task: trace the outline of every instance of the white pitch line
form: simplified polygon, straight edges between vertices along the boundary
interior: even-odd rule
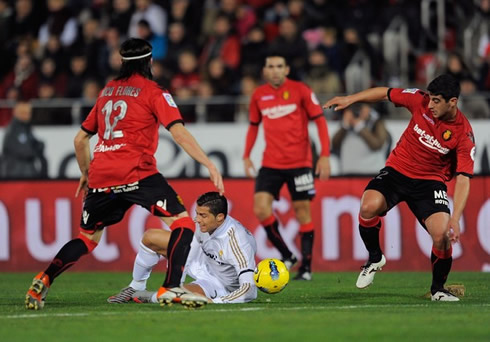
[[[232,308],[225,309],[221,308],[211,307],[193,310],[191,311],[196,313],[201,312],[205,313],[214,312],[248,312],[261,311],[269,309],[273,309],[275,311],[299,311],[306,310],[311,311],[316,310],[337,309],[344,310],[363,309],[380,308],[393,307],[393,304],[367,304],[363,305],[348,305],[326,306],[305,306],[282,308],[263,306],[258,307]],[[81,317],[90,315],[93,313],[40,313],[36,314],[24,314],[0,316],[0,319],[12,319],[35,318],[60,317]],[[159,311],[149,311],[139,312],[142,314],[154,314],[171,313],[169,314],[183,313],[188,314],[189,310],[167,311],[163,309]],[[97,312],[97,315],[110,316],[123,316],[134,313],[135,311],[119,312]],[[428,307],[439,304],[435,303],[428,303],[426,304],[400,304],[395,306],[405,308]],[[463,306],[478,307],[490,307],[490,303],[483,303],[479,304],[462,304]]]

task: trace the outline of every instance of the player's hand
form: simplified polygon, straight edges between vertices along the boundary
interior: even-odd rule
[[[329,157],[325,156],[320,156],[317,162],[315,171],[315,175],[318,175],[320,180],[326,180],[329,178],[330,174],[330,166]]]
[[[349,96],[338,96],[333,98],[326,102],[323,106],[324,109],[328,109],[333,107],[333,110],[336,111],[342,110],[346,108],[352,104],[350,100]]]
[[[88,176],[82,174],[82,175],[80,178],[79,184],[75,194],[75,197],[78,197],[80,193],[86,194],[88,190]]]
[[[449,225],[448,236],[451,242],[454,243],[458,242],[460,237],[460,228],[459,221],[451,217],[449,223]]]
[[[217,189],[221,196],[225,193],[224,185],[221,173],[219,172],[214,164],[210,164],[212,165],[208,167],[208,170],[210,175],[210,179],[213,183],[214,185]]]
[[[248,178],[255,178],[256,172],[256,170],[253,163],[250,159],[251,158],[244,158],[243,160],[245,173]]]

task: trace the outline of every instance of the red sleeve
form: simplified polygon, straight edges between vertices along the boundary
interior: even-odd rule
[[[389,100],[397,106],[401,106],[405,107],[411,111],[416,108],[418,108],[425,105],[427,100],[426,93],[416,88],[409,88],[405,89],[397,88],[390,88],[388,91],[388,96]]]
[[[98,130],[97,115],[97,103],[96,103],[82,124],[82,129],[88,133],[94,134],[95,135],[96,134]]]
[[[470,177],[473,176],[474,170],[475,143],[473,133],[470,127],[466,127],[464,134],[461,137],[456,149],[456,156],[457,160],[456,165],[456,170],[455,170],[457,174],[462,174],[466,175]]]
[[[256,92],[254,92],[251,98],[249,108],[249,120],[251,124],[259,124],[261,121],[262,115],[261,117],[261,112],[258,106],[257,101],[257,97]]]
[[[149,100],[152,101],[152,111],[157,117],[159,121],[162,125],[168,129],[171,124],[179,121],[183,121],[182,117],[178,108],[172,96],[168,91],[164,91],[158,88],[156,88],[152,93],[152,98]]]
[[[323,110],[318,99],[314,93],[309,87],[302,83],[301,84],[303,105],[306,111],[308,116],[310,119],[314,119],[319,116],[323,116]]]
[[[246,139],[245,148],[243,156],[243,159],[251,157],[250,156],[250,154],[256,140],[258,133],[258,125],[251,124],[248,129]]]
[[[318,132],[321,146],[322,147],[321,151],[320,156],[329,156],[330,154],[330,140],[326,121],[324,116],[320,116],[314,121],[317,127]]]

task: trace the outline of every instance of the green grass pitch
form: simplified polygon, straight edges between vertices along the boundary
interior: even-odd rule
[[[462,272],[452,272],[448,284],[463,283],[466,287],[466,294],[459,303],[432,302],[424,297],[430,283],[430,272],[379,272],[372,287],[364,290],[355,289],[356,273],[314,273],[314,281],[308,282],[291,280],[285,290],[275,295],[260,293],[258,299],[252,303],[236,305],[208,305],[202,309],[189,310],[179,305],[163,308],[156,304],[110,304],[105,301],[107,297],[116,293],[130,282],[131,273],[81,273],[68,271],[56,280],[48,295],[45,308],[40,311],[29,311],[24,308],[25,293],[31,282],[34,273],[0,273],[0,341],[115,341],[119,342],[168,341],[247,341],[294,342],[327,341],[490,341],[490,273]],[[148,286],[156,289],[163,280],[164,273],[153,273]]]

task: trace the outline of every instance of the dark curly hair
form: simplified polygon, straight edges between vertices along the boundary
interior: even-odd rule
[[[198,206],[203,206],[208,207],[210,212],[216,217],[219,213],[223,213],[226,218],[228,211],[228,205],[227,200],[225,196],[221,195],[217,192],[208,192],[201,195],[196,201]]]
[[[460,93],[460,85],[457,79],[452,76],[448,74],[444,74],[437,77],[430,82],[427,88],[430,94],[435,95],[440,95],[444,98],[446,102],[455,97],[458,98]]]

